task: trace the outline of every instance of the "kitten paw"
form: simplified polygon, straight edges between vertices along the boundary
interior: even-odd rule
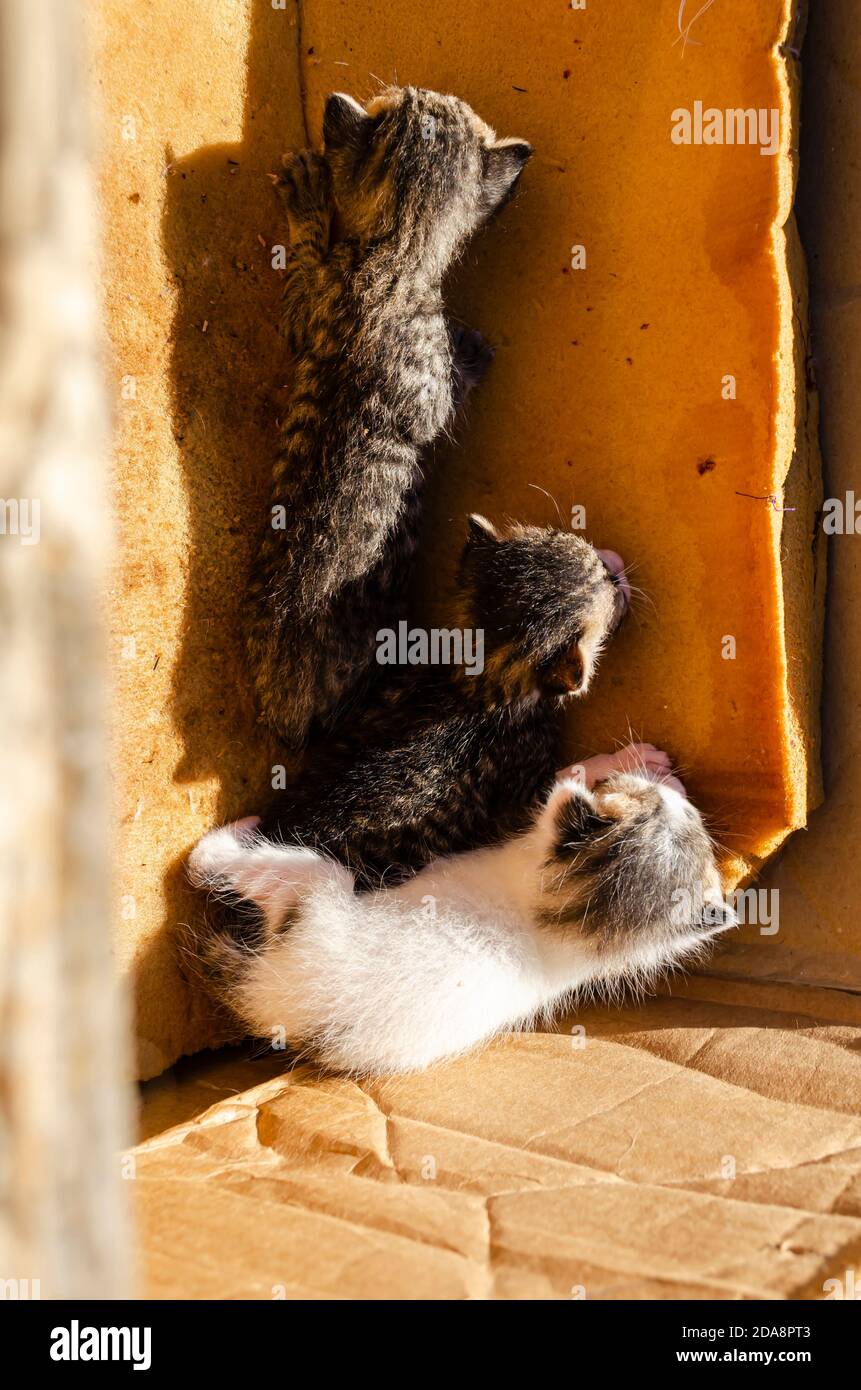
[[[590,790],[598,783],[605,780],[613,774],[622,772],[639,773],[650,778],[672,784],[675,790],[683,788],[678,779],[671,777],[672,762],[669,754],[650,743],[633,743],[614,753],[597,755],[559,771],[556,775],[557,780],[575,779]]]
[[[298,224],[328,219],[331,205],[331,183],[329,166],[324,156],[309,150],[305,150],[296,154],[283,156],[283,168],[278,184],[291,218]]]

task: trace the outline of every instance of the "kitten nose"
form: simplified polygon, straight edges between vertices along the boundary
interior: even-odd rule
[[[596,552],[614,579],[624,599],[626,608],[629,604],[631,595],[630,586],[626,576],[624,562],[618,553],[611,550],[603,549]]]

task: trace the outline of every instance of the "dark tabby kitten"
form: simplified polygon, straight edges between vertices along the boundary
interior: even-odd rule
[[[448,325],[441,296],[442,277],[469,237],[507,200],[532,150],[524,141],[499,140],[464,102],[415,88],[390,88],[364,108],[342,93],[330,96],[324,113],[324,156],[306,152],[287,162],[283,178],[292,254],[285,289],[285,330],[297,363],[294,391],[275,468],[270,517],[253,568],[246,603],[247,646],[263,718],[292,747],[304,743],[314,718],[328,726],[371,669],[378,626],[395,622],[414,550],[423,477],[420,457],[491,360],[480,335]]]
[[[470,675],[463,666],[403,669],[395,680],[380,684],[360,715],[341,736],[316,749],[314,762],[295,787],[281,796],[260,828],[262,835],[325,848],[371,882],[392,881],[418,869],[437,856],[493,843],[524,828],[534,812],[537,799],[551,787],[560,758],[559,710],[568,697],[587,691],[600,650],[625,613],[628,592],[621,561],[611,552],[599,552],[573,533],[518,525],[501,535],[483,518],[473,516],[460,568],[457,626],[484,630],[484,672]]]

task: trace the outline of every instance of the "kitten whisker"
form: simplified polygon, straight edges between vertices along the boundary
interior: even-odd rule
[[[564,528],[564,524],[561,512],[556,498],[550,492],[536,484],[530,483],[527,486],[544,494],[547,498],[553,502],[556,511],[560,526]]]

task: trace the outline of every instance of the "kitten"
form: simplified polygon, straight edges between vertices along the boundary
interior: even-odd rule
[[[628,591],[621,560],[612,552],[600,552],[571,532],[516,525],[501,534],[483,517],[472,516],[461,562],[455,626],[484,630],[484,669],[471,675],[463,666],[408,668],[373,692],[360,715],[339,735],[318,748],[298,783],[276,798],[260,829],[265,836],[322,847],[362,875],[362,884],[394,880],[418,869],[435,857],[497,841],[527,825],[539,798],[549,790],[561,759],[560,716],[565,703],[588,690],[602,646],[618,625],[627,607]]]
[[[491,353],[478,334],[449,325],[440,292],[443,275],[473,233],[509,198],[532,149],[524,141],[502,140],[461,100],[427,91],[393,86],[364,108],[343,93],[330,95],[324,112],[324,156],[305,152],[288,161],[282,179],[292,246],[285,287],[285,331],[296,362],[294,389],[274,470],[270,516],[252,570],[245,606],[247,650],[263,718],[288,745],[302,746],[314,720],[328,727],[373,667],[376,629],[396,622],[415,547],[423,480],[422,455],[489,364]]]
[[[413,1070],[466,1050],[503,1029],[547,1017],[552,1007],[586,993],[617,990],[622,983],[649,984],[672,963],[702,954],[706,942],[736,922],[724,900],[711,846],[700,817],[675,779],[653,780],[644,770],[664,774],[663,755],[654,750],[640,772],[630,772],[630,749],[621,754],[595,760],[610,777],[594,789],[571,779],[557,784],[529,829],[499,846],[435,860],[402,887],[357,896],[349,869],[306,847],[268,844],[255,833],[256,818],[209,833],[191,855],[190,874],[196,885],[240,896],[258,909],[257,934],[206,936],[196,944],[214,990],[256,1036],[279,1034],[306,1056],[334,1069],[358,1075]],[[593,783],[587,761],[585,783]]]

